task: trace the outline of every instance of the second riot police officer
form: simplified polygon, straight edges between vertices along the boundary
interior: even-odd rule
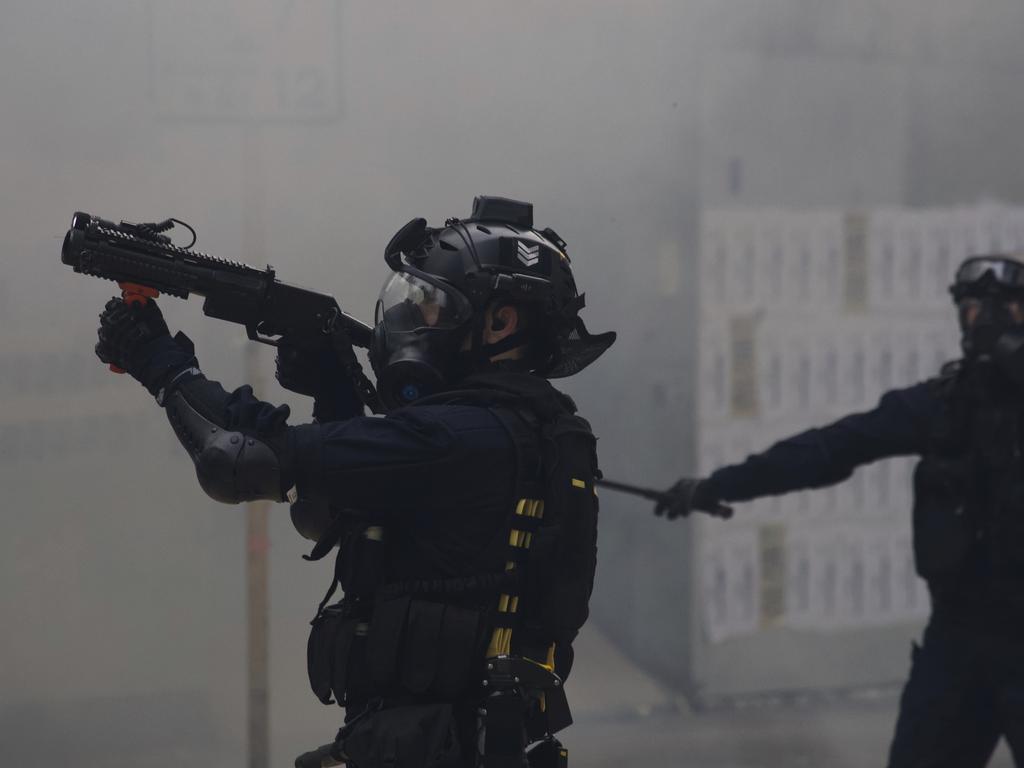
[[[1017,765],[1024,765],[1024,263],[1015,256],[980,256],[964,261],[950,290],[959,311],[964,359],[946,366],[938,378],[884,394],[875,410],[845,417],[835,423],[790,437],[737,465],[720,468],[704,479],[681,479],[655,511],[673,518],[694,509],[713,510],[723,501],[741,501],[842,482],[858,466],[894,455],[921,455],[914,477],[914,554],[918,572],[928,583],[934,608],[921,645],[914,647],[910,678],[904,690],[890,757],[890,768],[972,768],[986,765],[1001,734],[1007,738]]]
[[[158,398],[209,496],[231,504],[253,499],[290,500],[297,530],[316,542],[311,557],[317,560],[337,548],[335,579],[314,618],[308,645],[308,676],[317,698],[346,708],[346,723],[332,743],[300,758],[297,765],[414,768],[565,766],[567,754],[553,735],[571,721],[561,684],[572,666],[572,642],[587,617],[596,559],[595,437],[570,400],[546,380],[574,374],[595,360],[614,341],[614,334],[590,335],[577,314],[583,305],[562,240],[552,229],[536,230],[531,205],[501,198],[477,198],[471,217],[434,228],[417,218],[400,230],[385,250],[390,275],[380,295],[370,357],[386,415],[366,418],[360,400],[376,403],[342,338],[321,356],[300,354],[282,339],[277,374],[283,386],[315,397],[314,423],[289,426],[289,409],[259,401],[248,386],[228,392],[202,375],[187,337],[171,337],[154,302],[139,306],[112,299],[102,316],[97,353],[101,359],[126,369]],[[344,599],[330,602],[339,584]]]

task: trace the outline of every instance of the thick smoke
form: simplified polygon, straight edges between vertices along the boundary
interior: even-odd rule
[[[242,765],[245,759],[245,523],[243,511],[207,501],[157,408],[138,385],[106,372],[93,356],[95,318],[115,286],[75,275],[57,260],[62,235],[75,209],[133,221],[179,216],[197,228],[200,247],[216,255],[274,266],[285,280],[331,289],[348,311],[369,320],[384,273],[383,246],[405,220],[468,215],[474,194],[497,194],[533,201],[539,226],[553,226],[567,241],[593,330],[618,329],[621,341],[599,364],[566,385],[599,434],[603,466],[609,476],[661,487],[697,467],[697,270],[701,212],[712,208],[871,209],[1024,200],[1018,139],[1024,126],[1019,36],[1024,8],[1012,0],[962,4],[929,0],[864,3],[812,0],[642,2],[330,2],[326,0],[8,1],[0,25],[0,264],[0,475],[6,498],[0,557],[0,755],[21,765]],[[720,715],[673,726],[687,681],[714,673],[689,651],[702,599],[686,559],[693,529],[652,519],[646,503],[605,494],[592,644],[581,646],[576,685],[583,725],[566,737],[585,765],[641,765],[622,745],[647,743],[662,765],[683,763],[683,745],[651,733],[691,733],[711,766],[717,755],[755,766],[753,753],[714,751],[714,745],[750,732],[834,765],[859,765],[857,740],[883,755],[892,713],[837,716],[794,742],[774,716]],[[271,515],[271,745],[276,765],[333,735],[340,712],[318,706],[305,687],[305,628],[331,570],[299,559],[305,548],[280,507]],[[234,387],[245,381],[242,331],[203,317],[197,301],[164,300],[169,324],[190,333],[208,375]],[[773,664],[770,642],[742,660],[748,681]],[[307,418],[311,403],[266,383],[262,391]],[[908,651],[902,638],[876,648],[899,666]],[[655,719],[619,721],[622,714],[654,711]],[[272,354],[261,355],[263,381],[270,379]],[[611,731],[585,725],[614,719]]]

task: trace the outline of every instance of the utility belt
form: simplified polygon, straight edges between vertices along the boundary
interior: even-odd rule
[[[351,719],[324,755],[332,752],[360,768],[450,768],[480,765],[484,768],[521,768],[524,759],[535,768],[567,768],[567,752],[552,735],[572,722],[561,680],[553,671],[553,646],[544,662],[508,655],[484,658],[484,649],[499,628],[492,628],[487,611],[433,601],[405,593],[382,600],[374,606],[368,622],[358,602],[344,600],[324,608],[312,624],[307,651],[309,679],[316,696],[327,705],[335,701],[348,707]],[[483,735],[478,745],[483,754],[464,754],[470,744],[478,743],[466,735]],[[309,758],[309,766],[334,765]]]
[[[313,621],[307,646],[307,661],[310,684],[316,696],[325,704],[338,703],[343,706],[371,698],[390,698],[421,697],[450,702],[465,698],[480,678],[488,636],[486,610],[422,598],[407,594],[380,600],[370,608],[360,602],[346,599],[325,608]]]
[[[339,523],[338,529],[320,541],[309,559],[324,557],[332,540],[340,542],[335,567],[335,577],[312,621],[307,647],[307,667],[312,690],[322,703],[346,706],[373,698],[427,697],[452,702],[465,695],[472,682],[478,678],[488,640],[488,599],[503,589],[511,589],[514,573],[482,574],[456,578],[388,581],[391,555],[384,527]],[[328,605],[340,583],[345,589],[345,599]]]
[[[568,768],[568,753],[551,731],[554,716],[569,719],[561,681],[548,666],[525,658],[502,656],[487,660],[475,699],[465,702],[439,701],[409,696],[370,699],[338,733],[334,741],[295,760],[298,768],[321,768],[345,763],[353,768],[524,768]]]
[[[447,678],[448,686],[428,687],[418,696],[401,687],[425,685],[426,675],[418,677],[414,666],[402,665],[398,686],[392,688],[392,695],[366,699],[338,734],[334,742],[308,755],[308,764],[297,760],[297,765],[321,766],[338,764],[327,760],[328,755],[358,768],[522,768],[524,761],[533,768],[567,768],[568,753],[552,734],[572,722],[560,679],[547,664],[519,657],[504,656],[487,659],[477,675],[463,681],[468,690],[456,696],[456,678]],[[349,619],[334,620],[346,610],[326,610],[321,625],[311,633],[310,680],[319,697],[329,703],[332,692],[343,703],[350,696],[359,696],[360,675],[358,646],[330,645],[324,628],[344,627]],[[354,634],[356,643],[367,643],[374,630],[365,635]],[[443,681],[444,663],[437,666],[435,681]],[[433,648],[452,660],[451,649],[440,646]],[[369,654],[366,675],[377,674]]]
[[[490,768],[521,768],[525,758],[538,768],[557,768],[567,765],[567,753],[552,735],[572,722],[560,677],[555,672],[555,646],[541,633],[527,628],[519,610],[524,571],[532,541],[543,517],[543,501],[524,499],[517,504],[508,535],[505,571],[444,579],[415,579],[379,585],[370,596],[367,583],[339,602],[327,605],[341,578],[350,578],[340,563],[344,554],[354,555],[366,547],[384,557],[386,533],[380,528],[369,525],[354,535],[363,542],[356,548],[342,547],[334,581],[313,619],[307,647],[307,664],[311,688],[322,703],[345,705],[352,720],[339,734],[334,750],[344,749],[353,765],[369,768],[387,765],[415,768],[480,765]],[[458,753],[478,739],[465,737],[475,728],[486,758]],[[400,753],[404,762],[388,763]]]

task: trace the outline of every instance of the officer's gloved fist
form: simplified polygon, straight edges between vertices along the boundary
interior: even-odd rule
[[[126,304],[123,299],[115,297],[108,301],[101,315],[95,352],[101,361],[126,371],[156,396],[164,385],[184,371],[194,369],[198,376],[192,342],[180,332],[172,339],[162,314],[154,301]]]
[[[662,498],[656,502],[655,514],[659,516],[665,516],[669,519],[687,516],[694,510],[706,512],[719,517],[727,518],[731,516],[733,510],[721,502],[711,489],[706,480],[699,478],[682,478],[665,492]]]
[[[326,349],[315,352],[283,342],[277,348],[275,377],[283,388],[296,393],[317,398],[329,386],[327,382],[332,376],[330,356],[330,350]]]
[[[1024,386],[1024,329],[1015,329],[1001,334],[995,343],[993,350],[993,360],[1003,373],[1020,386]]]
[[[347,418],[362,413],[362,404],[355,391],[351,379],[344,369],[335,350],[327,345],[314,350],[289,344],[285,339],[277,348],[275,376],[281,386],[290,391],[314,398],[314,417],[321,422]]]

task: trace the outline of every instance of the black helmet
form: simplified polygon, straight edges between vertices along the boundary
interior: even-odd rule
[[[584,296],[578,293],[563,240],[552,229],[534,230],[532,204],[498,197],[476,197],[469,219],[449,219],[443,228],[430,228],[422,218],[410,221],[390,240],[384,257],[393,272],[382,289],[377,306],[370,361],[377,376],[382,399],[393,408],[437,391],[464,375],[488,365],[491,358],[507,350],[526,345],[530,353],[519,366],[550,379],[572,375],[590,364],[616,340],[613,332],[591,336],[577,314],[584,305]],[[525,327],[494,344],[484,344],[484,311],[494,302],[506,302],[522,309]]]
[[[970,257],[964,261],[958,269],[950,292],[959,309],[963,351],[968,358],[979,358],[991,354],[997,339],[1007,330],[1020,327],[1020,322],[1014,318],[1009,303],[1024,301],[1024,258],[1017,255],[996,254]]]

